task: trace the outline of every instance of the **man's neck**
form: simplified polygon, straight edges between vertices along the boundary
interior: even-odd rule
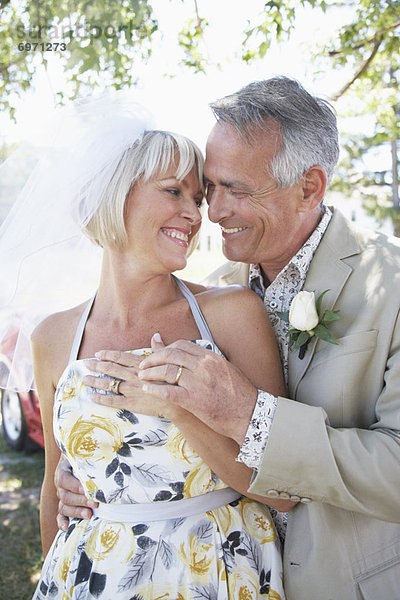
[[[299,233],[298,237],[299,241],[291,246],[286,256],[281,257],[281,259],[273,262],[260,262],[259,264],[264,284],[266,288],[273,282],[282,270],[292,259],[308,240],[319,224],[324,213],[322,209],[320,209],[314,213],[313,217],[305,228]]]

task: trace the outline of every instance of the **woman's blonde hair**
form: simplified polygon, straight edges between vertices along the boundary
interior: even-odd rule
[[[184,179],[195,166],[201,187],[203,186],[203,172],[204,158],[196,144],[184,136],[167,131],[151,130],[144,133],[140,141],[124,152],[99,204],[98,209],[83,230],[86,236],[101,247],[110,246],[122,249],[127,245],[127,235],[125,227],[125,203],[128,195],[140,177],[144,181],[148,181],[158,175],[163,175],[171,165],[175,165],[176,169],[175,177],[179,180]]]

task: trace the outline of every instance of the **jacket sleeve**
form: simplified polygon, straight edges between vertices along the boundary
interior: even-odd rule
[[[286,398],[280,397],[259,471],[254,477],[249,492],[263,495],[289,494],[353,511],[381,520],[400,523],[400,325],[398,317],[392,338],[381,391],[375,402],[375,420],[370,424],[362,427],[335,428],[330,425],[327,412],[323,407],[324,399],[320,397],[320,406],[311,405]],[[358,398],[361,414],[363,402],[365,398]]]

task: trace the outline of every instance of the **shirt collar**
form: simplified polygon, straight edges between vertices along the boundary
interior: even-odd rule
[[[279,273],[274,281],[278,281],[286,271],[290,267],[297,269],[299,278],[304,281],[306,277],[311,261],[326,230],[332,217],[332,211],[326,206],[322,204],[322,217],[317,226],[313,231],[308,239],[298,251]],[[265,294],[265,287],[260,265],[251,263],[249,273],[249,285],[262,299]]]

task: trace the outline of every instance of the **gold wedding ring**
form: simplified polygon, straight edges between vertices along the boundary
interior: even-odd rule
[[[174,384],[175,385],[179,385],[179,381],[182,374],[183,367],[181,364],[178,369]]]
[[[117,379],[111,379],[109,385],[109,391],[113,393],[114,394],[120,395],[119,388],[120,383],[121,385],[121,380]]]

